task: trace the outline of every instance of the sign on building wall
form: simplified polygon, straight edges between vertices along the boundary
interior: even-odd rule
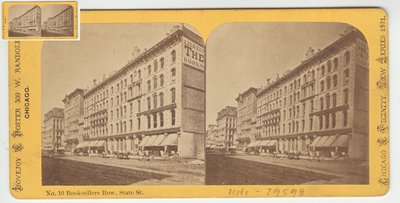
[[[204,47],[184,37],[183,40],[183,63],[201,70],[204,71],[205,63],[205,51]]]

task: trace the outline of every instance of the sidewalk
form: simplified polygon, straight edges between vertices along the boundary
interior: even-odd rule
[[[59,157],[60,159],[64,159],[102,165],[119,167],[124,168],[143,171],[153,173],[170,176],[169,177],[159,180],[154,179],[142,181],[135,184],[140,185],[151,185],[155,184],[160,185],[166,185],[189,184],[193,185],[200,184],[204,184],[204,162],[200,162],[193,159],[172,159],[162,160],[154,159],[149,161],[147,160],[127,159],[108,158],[89,156],[66,156],[64,157]]]
[[[253,161],[264,163],[271,164],[293,168],[297,169],[310,171],[318,173],[330,175],[338,177],[339,178],[334,181],[339,182],[357,184],[364,184],[368,183],[369,174],[368,163],[367,161],[349,160],[320,160],[322,161],[303,159],[297,160],[293,159],[289,159],[285,157],[275,158],[270,155],[237,155],[231,157],[235,158]]]

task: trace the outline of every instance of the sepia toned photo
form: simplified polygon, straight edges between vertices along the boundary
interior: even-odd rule
[[[48,36],[74,36],[74,9],[71,5],[55,4],[43,5],[42,15],[41,36],[45,37]]]
[[[81,24],[81,41],[71,42],[44,42],[42,49],[41,86],[42,100],[42,185],[204,185],[205,107],[205,49],[203,41],[195,29],[183,24],[163,23],[111,23],[107,24]],[[51,23],[58,15],[47,20],[48,33],[52,32]]]
[[[369,63],[367,42],[362,33],[350,25],[338,23],[230,23],[221,25],[212,32],[207,42],[207,79],[206,185],[287,185],[310,184],[369,184]]]
[[[42,10],[39,6],[32,4],[22,4],[18,5],[14,5],[9,8],[8,25],[8,36],[13,37],[39,36],[41,36],[41,14]]]

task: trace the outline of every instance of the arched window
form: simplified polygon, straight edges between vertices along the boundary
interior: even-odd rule
[[[320,92],[323,92],[325,87],[324,86],[324,81],[321,81],[320,84]]]
[[[156,89],[158,85],[157,77],[154,77],[153,79],[153,83],[154,89]]]
[[[176,61],[176,52],[174,49],[171,53],[171,61],[174,62]]]
[[[119,133],[119,123],[117,123],[116,126],[116,133]]]
[[[111,124],[110,127],[110,132],[112,136],[113,134],[113,124]]]
[[[158,69],[158,61],[156,60],[153,61],[154,72],[156,72]]]
[[[175,114],[175,110],[171,110],[171,125],[174,126],[176,121]]]
[[[171,91],[171,102],[174,103],[175,103],[176,97],[176,92],[175,88],[172,88]]]
[[[328,60],[327,63],[327,71],[329,74],[332,70],[332,65],[331,60]]]
[[[157,128],[157,113],[154,113],[153,116],[153,128]]]
[[[164,57],[160,58],[160,69],[163,69],[164,67],[164,58],[162,58]]]
[[[339,63],[338,62],[338,58],[335,58],[333,61],[333,66],[334,70],[338,69]]]
[[[138,79],[141,79],[141,70],[138,70]]]
[[[335,128],[336,126],[336,114],[334,113],[332,113],[332,128]]]
[[[151,108],[151,101],[150,97],[147,97],[147,100],[148,110],[152,109]]]
[[[176,76],[176,70],[177,69],[173,68],[171,70],[171,76],[174,77]]]
[[[345,58],[345,65],[348,65],[350,62],[350,52],[348,51],[346,51],[344,56]]]
[[[324,100],[322,96],[320,99],[320,110],[323,110],[324,108]]]
[[[119,108],[116,109],[117,115],[116,115],[118,119],[119,117]]]
[[[324,64],[321,68],[321,76],[325,75],[325,67]]]
[[[137,122],[138,130],[142,129],[141,128],[141,118],[137,118]]]
[[[333,87],[337,87],[338,82],[337,84],[338,81],[337,80],[337,75],[334,75],[333,78]]]
[[[347,89],[346,88],[343,92],[343,104],[348,104],[349,94],[349,90]]]
[[[153,97],[153,104],[154,104],[153,108],[157,108],[157,100],[158,102],[157,98],[157,94],[154,94]]]
[[[160,76],[160,85],[161,87],[164,86],[164,76],[162,73]]]
[[[325,115],[326,122],[325,123],[325,128],[328,129],[329,127],[330,120],[328,119],[330,118],[328,113],[327,115]]]
[[[349,80],[350,72],[349,74],[349,69],[344,70],[344,71],[343,75],[344,73],[343,80],[344,78],[344,83],[347,83]]]
[[[319,117],[319,128],[322,129],[323,127],[323,118],[321,114]]]
[[[148,65],[147,70],[148,68],[148,75],[151,75],[151,65]]]
[[[148,91],[151,91],[151,81],[149,80],[147,81]]]
[[[151,119],[149,114],[147,117],[147,126],[149,130],[151,127]]]
[[[328,93],[326,96],[326,100],[325,98],[326,102],[326,108],[329,109],[330,107],[330,96]]]
[[[164,94],[162,93],[159,94],[160,100],[160,107],[164,106]]]
[[[334,93],[332,96],[332,101],[333,107],[336,107],[337,105],[337,95]]]
[[[326,80],[327,85],[326,83],[327,89],[328,91],[331,87],[331,78],[329,75]]]
[[[161,112],[159,113],[160,119],[160,127],[163,127],[164,125],[164,117],[163,112]]]
[[[346,127],[348,123],[348,115],[347,110],[344,110],[343,113],[343,127]]]

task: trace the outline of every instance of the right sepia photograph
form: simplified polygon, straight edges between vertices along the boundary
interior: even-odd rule
[[[369,184],[369,67],[368,44],[362,33],[351,25],[340,23],[230,23],[221,25],[212,32],[207,41],[206,118],[206,185],[291,185],[295,184],[312,185],[349,184]]]

